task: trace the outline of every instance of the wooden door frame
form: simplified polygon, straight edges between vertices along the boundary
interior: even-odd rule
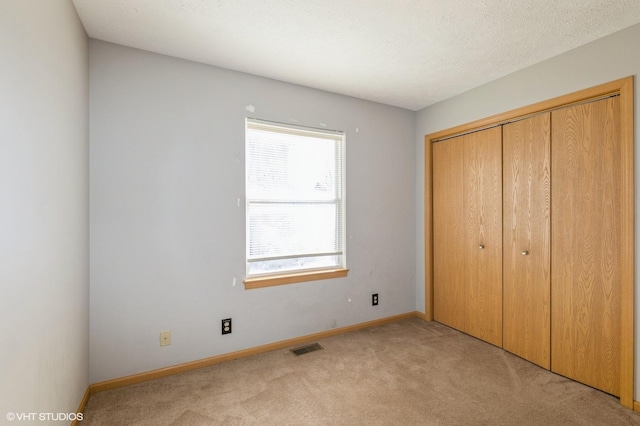
[[[433,229],[432,144],[438,140],[507,123],[531,115],[612,95],[620,95],[620,110],[622,170],[623,180],[621,190],[622,210],[621,214],[622,244],[621,275],[621,311],[620,402],[623,406],[634,409],[634,280],[635,259],[634,244],[635,239],[634,228],[634,78],[628,77],[509,111],[433,133],[425,136],[425,173],[424,177],[425,193],[424,217],[425,221],[425,320],[433,321]]]

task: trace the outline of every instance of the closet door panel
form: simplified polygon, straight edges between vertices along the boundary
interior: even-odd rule
[[[463,178],[463,144],[456,138],[433,144],[433,204],[434,272],[434,320],[460,330],[464,329],[464,272],[465,263],[463,255],[464,233],[463,195],[464,191]]]
[[[466,262],[465,273],[466,296],[465,301],[465,332],[498,346],[502,346],[502,133],[501,126],[463,136],[464,140],[464,180],[465,184],[464,211],[464,224],[466,228],[465,258]]]
[[[551,182],[550,145],[550,113],[545,113],[530,118],[505,125],[503,129],[503,333],[503,348],[544,368],[550,369],[550,189]]]
[[[615,97],[552,112],[552,278],[552,370],[558,373],[615,395],[619,395],[620,359],[621,200],[622,167],[619,116],[619,98]]]

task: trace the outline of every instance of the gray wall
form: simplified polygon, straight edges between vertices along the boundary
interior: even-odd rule
[[[3,423],[7,412],[75,412],[88,385],[89,353],[89,256],[89,203],[88,142],[89,132],[88,41],[71,1],[2,1],[0,5],[0,234],[0,276],[2,293],[0,299],[0,415]]]
[[[90,40],[91,193],[91,376],[92,383],[365,321],[414,311],[415,265],[415,112],[408,111],[98,41]],[[347,166],[347,260],[350,272],[347,278],[249,290],[243,289],[245,245],[244,167],[244,120],[246,116],[346,131]],[[233,334],[220,336],[220,319],[233,317]],[[172,329],[172,346],[159,347],[159,331]],[[370,299],[373,292],[380,293],[380,305],[372,308]]]
[[[419,111],[417,115],[416,148],[417,153],[416,160],[417,179],[416,192],[416,235],[424,235],[424,136],[433,132],[493,115],[631,75],[636,76],[636,85],[640,84],[637,77],[640,72],[640,52],[638,42],[640,38],[640,24],[629,28],[495,81],[455,97]],[[416,274],[417,280],[416,290],[417,310],[424,312],[424,240],[418,237],[416,246],[417,262]],[[640,345],[638,316],[636,313],[636,398],[640,390]],[[637,165],[640,154],[638,147],[640,112],[636,88],[635,109],[636,134],[635,139],[635,160]],[[636,249],[636,312],[640,312],[640,302],[637,276],[640,250]],[[636,170],[636,195],[640,186],[640,171]],[[640,205],[636,196],[636,222],[640,209]],[[640,236],[636,226],[636,239]]]

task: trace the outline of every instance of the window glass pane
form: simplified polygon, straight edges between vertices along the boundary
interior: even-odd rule
[[[251,235],[249,250],[249,259],[262,257],[293,256],[314,253],[333,253],[341,250],[340,241],[336,232],[337,213],[335,204],[269,204],[251,203],[248,209],[249,231]]]
[[[341,266],[340,260],[340,256],[320,256],[314,257],[296,258],[254,262],[250,262],[248,272],[251,275],[290,272],[311,269],[333,268]]]
[[[256,130],[249,130],[247,144],[247,166],[251,171],[248,176],[247,185],[247,197],[254,199],[287,200],[327,200],[336,198],[340,176],[337,172],[338,166],[336,156],[337,142],[333,140],[307,137]]]

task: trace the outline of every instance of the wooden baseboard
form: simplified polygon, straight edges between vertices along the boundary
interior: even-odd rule
[[[403,314],[329,330],[251,348],[172,366],[96,383],[89,386],[89,393],[91,394],[116,388],[130,385],[209,366],[224,362],[255,355],[271,351],[308,343],[312,341],[373,327],[387,324],[423,315],[415,311]],[[82,409],[87,402],[83,400]]]
[[[634,411],[639,412],[640,412],[640,402],[636,401],[634,401],[633,407]]]
[[[77,410],[76,409],[76,413],[83,413],[88,400],[91,393],[91,387],[89,386],[86,390]],[[78,426],[80,423],[80,421],[76,419],[76,420],[72,421],[71,426]]]
[[[420,312],[416,312],[416,314],[415,314],[417,317],[422,319],[426,321],[430,321],[425,313]]]

